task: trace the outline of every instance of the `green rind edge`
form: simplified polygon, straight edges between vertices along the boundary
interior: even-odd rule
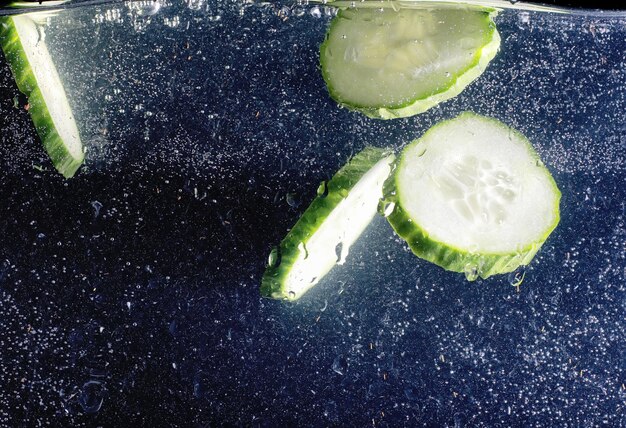
[[[414,254],[447,270],[466,274],[467,266],[476,267],[478,276],[485,279],[493,275],[511,272],[521,266],[528,265],[560,221],[560,213],[559,208],[561,193],[554,179],[537,154],[528,139],[518,131],[493,118],[489,118],[470,112],[465,112],[455,118],[441,122],[431,128],[420,138],[410,143],[397,158],[395,170],[385,182],[383,193],[385,202],[393,202],[395,207],[392,213],[386,218],[397,234],[406,241]],[[470,116],[491,122],[505,129],[525,144],[528,151],[544,170],[552,185],[556,195],[554,210],[555,217],[554,221],[540,238],[515,253],[497,253],[477,254],[442,243],[430,237],[427,231],[414,222],[403,208],[399,198],[397,175],[402,165],[407,148],[415,144],[419,144],[426,136],[440,126],[466,116]]]
[[[36,130],[55,168],[66,178],[71,178],[83,163],[84,159],[84,153],[79,157],[72,156],[59,135],[45,103],[33,72],[26,56],[24,49],[13,22],[13,17],[0,17],[0,45],[14,77],[19,90],[27,97],[30,105],[29,111]]]
[[[284,286],[288,275],[300,253],[298,246],[302,243],[306,244],[308,240],[318,229],[329,215],[342,200],[346,198],[353,187],[374,165],[385,157],[391,154],[390,150],[367,146],[338,171],[327,184],[328,193],[325,197],[319,196],[315,198],[280,244],[279,249],[282,257],[278,266],[267,266],[261,282],[260,292],[262,296],[277,299],[289,299],[288,292]]]
[[[330,96],[340,105],[350,110],[359,112],[371,118],[378,119],[392,119],[408,117],[425,112],[440,103],[458,95],[471,83],[479,77],[496,55],[500,47],[501,39],[493,19],[497,15],[497,11],[490,9],[483,11],[467,10],[472,13],[481,13],[485,15],[486,23],[490,30],[489,35],[490,41],[476,52],[472,60],[465,69],[452,80],[449,85],[440,91],[425,98],[419,98],[397,106],[386,106],[376,107],[360,106],[341,99],[334,89],[325,70],[323,53],[329,41],[329,35],[338,21],[341,17],[341,10],[332,21],[327,31],[324,41],[320,47],[320,68]]]

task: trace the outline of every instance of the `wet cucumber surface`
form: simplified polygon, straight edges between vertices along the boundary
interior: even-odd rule
[[[0,380],[0,425],[121,426],[291,425],[466,426],[623,425],[626,373],[624,302],[626,166],[624,20],[605,20],[504,11],[496,18],[503,48],[481,77],[456,97],[417,117],[379,122],[341,108],[329,97],[319,70],[318,50],[329,20],[325,8],[288,9],[241,5],[193,2],[155,6],[152,2],[72,9],[50,20],[46,41],[69,93],[87,152],[85,164],[72,180],[65,181],[52,167],[19,96],[6,62],[0,57]],[[467,110],[499,119],[527,136],[562,190],[561,222],[526,271],[472,282],[415,257],[382,217],[376,219],[350,251],[350,258],[295,304],[260,298],[259,286],[269,251],[286,234],[315,195],[320,181],[329,179],[350,157],[368,145],[400,149],[435,124]],[[512,286],[524,274],[519,290]]]

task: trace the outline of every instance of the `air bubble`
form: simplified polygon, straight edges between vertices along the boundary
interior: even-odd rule
[[[508,281],[510,285],[514,287],[518,287],[521,285],[525,278],[526,271],[524,266],[521,266],[514,271],[508,274]]]
[[[97,413],[100,409],[103,403],[104,397],[104,389],[101,382],[92,380],[84,384],[78,399],[80,405],[84,412],[90,414]]]
[[[297,196],[295,193],[289,192],[291,193],[287,193],[285,198],[288,205],[293,208],[297,208],[300,204],[300,201],[297,200]]]

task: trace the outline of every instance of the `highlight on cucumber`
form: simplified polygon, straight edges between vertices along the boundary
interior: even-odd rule
[[[362,113],[372,118],[389,119],[406,117],[421,113],[441,102],[456,96],[481,75],[499,50],[500,37],[493,19],[496,14],[496,10],[466,6],[430,8],[419,7],[419,2],[414,2],[415,7],[397,9],[390,3],[366,1],[356,6],[340,10],[331,23],[320,49],[320,59],[322,74],[331,97],[342,106]]]
[[[386,182],[384,204],[389,222],[400,237],[404,239],[416,255],[448,270],[465,273],[468,280],[510,272],[530,262],[559,222],[559,206],[561,194],[553,178],[525,136],[495,119],[467,112],[455,118],[435,125],[420,138],[405,147],[398,159],[394,173]]]
[[[84,161],[84,150],[74,116],[58,73],[46,45],[42,27],[38,27],[38,22],[50,16],[50,11],[46,12],[0,17],[0,44],[20,91],[25,94],[28,100],[28,109],[37,132],[55,168],[66,178],[72,177]]]
[[[57,8],[67,2],[69,0],[0,0],[0,7],[12,9],[35,9],[40,10],[50,8]]]
[[[357,240],[376,214],[384,183],[390,173],[394,155],[387,150],[371,147],[367,147],[355,156],[333,176],[331,180],[320,185],[317,196],[285,238],[270,254],[267,267],[261,282],[261,294],[266,297],[288,300],[296,300],[317,283],[337,264],[343,264],[353,243]]]

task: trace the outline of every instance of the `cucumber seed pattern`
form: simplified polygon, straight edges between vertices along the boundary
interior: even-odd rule
[[[514,202],[519,192],[520,186],[513,176],[503,169],[495,167],[489,160],[479,160],[474,156],[465,156],[464,158],[450,162],[444,165],[439,174],[432,176],[433,180],[456,213],[461,217],[475,225],[490,226],[499,225],[507,221],[507,213],[506,206]]]

